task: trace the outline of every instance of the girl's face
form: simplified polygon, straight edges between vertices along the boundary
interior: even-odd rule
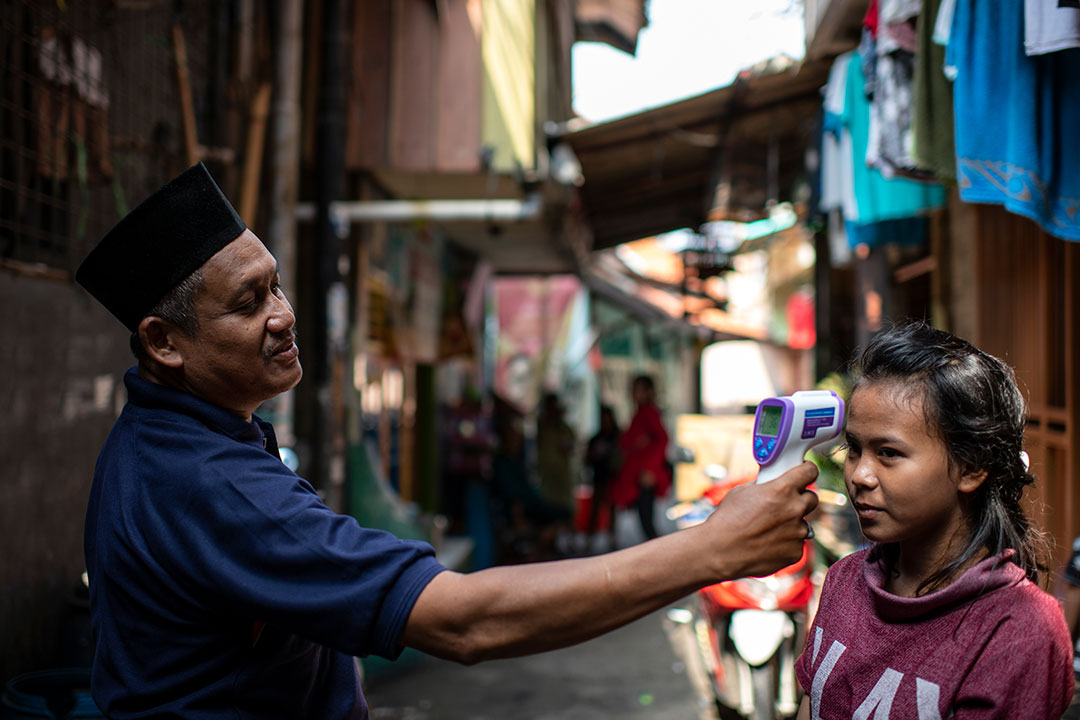
[[[861,529],[869,540],[880,543],[900,543],[902,555],[910,549],[930,559],[942,559],[949,553],[951,543],[966,538],[967,528],[961,501],[964,494],[977,488],[979,483],[950,465],[944,442],[927,426],[922,395],[907,386],[889,382],[872,382],[858,387],[850,400],[846,425],[846,441],[849,447],[844,469],[847,492],[858,514]]]

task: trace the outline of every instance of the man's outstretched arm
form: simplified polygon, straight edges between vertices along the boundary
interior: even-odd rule
[[[623,550],[596,557],[492,568],[469,574],[444,572],[435,577],[419,596],[400,639],[402,644],[438,656],[469,664],[483,660],[541,652],[579,643],[614,629],[677,600],[705,585],[749,575],[764,576],[799,559],[807,530],[803,517],[817,505],[817,497],[804,489],[817,477],[817,467],[805,462],[774,481],[760,485],[750,484],[734,488],[710,517],[702,524]]]

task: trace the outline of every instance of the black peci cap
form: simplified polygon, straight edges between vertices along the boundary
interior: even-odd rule
[[[110,230],[84,260],[76,272],[76,280],[129,329],[134,332],[140,322],[168,292],[225,246],[237,238],[247,227],[213,179],[203,164],[199,162],[154,192]]]

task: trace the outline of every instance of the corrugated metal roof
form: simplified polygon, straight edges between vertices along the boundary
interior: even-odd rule
[[[697,229],[707,218],[749,220],[761,217],[768,200],[789,200],[803,175],[805,149],[814,140],[821,106],[820,89],[827,79],[829,64],[813,62],[756,74],[745,72],[730,85],[691,98],[602,123],[556,133],[554,139],[568,144],[579,160],[585,180],[581,192],[597,249],[681,228]]]

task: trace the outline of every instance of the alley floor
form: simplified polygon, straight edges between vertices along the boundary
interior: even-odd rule
[[[524,720],[592,720],[619,718],[623,720],[705,720],[714,716],[711,704],[695,686],[695,656],[687,651],[694,639],[688,626],[673,623],[662,610],[607,635],[571,648],[518,659],[493,661],[466,667],[424,656],[409,661],[406,668],[367,679],[366,692],[374,720],[501,720],[509,717]]]

